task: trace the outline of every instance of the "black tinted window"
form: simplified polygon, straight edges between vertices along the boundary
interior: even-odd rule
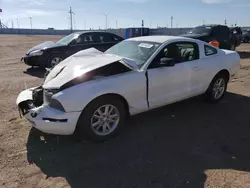
[[[100,34],[101,41],[105,43],[113,42],[117,42],[122,41],[122,38],[113,34],[109,33],[102,33],[104,34]]]
[[[104,43],[114,42],[114,39],[112,35],[107,33],[108,34],[100,34],[101,41]]]
[[[210,46],[206,45],[205,46],[205,55],[207,56],[214,55],[218,53],[217,51],[218,50]]]
[[[213,30],[213,35],[225,37],[228,36],[229,32],[229,28],[228,27],[220,26],[216,26],[218,27],[214,27]]]

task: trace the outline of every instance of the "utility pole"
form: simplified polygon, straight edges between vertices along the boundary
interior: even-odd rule
[[[118,29],[118,21],[116,19],[116,29]]]
[[[73,13],[74,22],[74,26],[73,27],[75,31],[76,29],[76,24],[75,17],[75,13]]]
[[[108,28],[108,15],[106,13],[102,13],[105,15],[106,27],[106,31]]]
[[[73,31],[73,12],[71,6],[69,11],[70,17],[70,28],[72,34]]]
[[[173,28],[173,19],[174,19],[172,15],[170,19],[171,19],[171,28]]]
[[[11,21],[12,29],[14,28],[14,24],[12,19]]]
[[[33,29],[32,24],[32,17],[29,17],[30,21],[31,31]]]
[[[224,21],[225,25],[227,25],[227,21],[226,17]]]
[[[144,26],[144,20],[142,20],[142,24],[141,27],[142,25],[141,32],[141,36],[143,36]]]
[[[17,18],[16,17],[17,25],[18,30],[20,28],[19,25],[19,19]]]
[[[205,20],[203,20],[203,25],[205,25]]]

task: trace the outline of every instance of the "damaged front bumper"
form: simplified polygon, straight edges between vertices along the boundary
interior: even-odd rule
[[[20,93],[17,99],[16,104],[17,104],[20,115],[21,116],[25,116],[28,121],[32,123],[33,127],[34,127],[41,131],[45,133],[60,135],[69,135],[73,134],[79,117],[81,113],[82,112],[66,112],[55,109],[46,104],[43,104],[43,89],[40,87],[36,87],[38,88],[34,88],[28,89]]]

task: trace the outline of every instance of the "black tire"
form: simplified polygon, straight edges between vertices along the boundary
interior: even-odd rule
[[[48,59],[48,61],[45,67],[46,68],[52,68],[56,65],[53,65],[52,61],[55,59],[60,59],[62,62],[63,58],[60,54],[55,53],[55,54],[50,55]]]
[[[210,84],[208,89],[207,90],[205,94],[205,100],[210,103],[216,103],[220,101],[224,96],[227,89],[229,79],[227,75],[228,74],[222,73],[220,73],[216,75]],[[214,89],[215,85],[219,79],[220,81],[221,79],[223,80],[225,84],[223,93],[217,98],[218,97],[215,97]]]
[[[81,140],[83,139],[96,142],[106,141],[115,136],[119,133],[124,126],[124,123],[126,119],[126,114],[127,114],[125,106],[123,102],[118,97],[112,96],[105,96],[97,98],[88,105],[87,106],[82,113],[79,118],[78,121],[74,135],[77,140]],[[119,114],[119,122],[116,127],[113,131],[106,135],[98,135],[93,129],[91,125],[91,123],[94,113],[101,107],[105,105],[111,105],[113,106],[118,110]],[[102,129],[103,131],[103,126]]]

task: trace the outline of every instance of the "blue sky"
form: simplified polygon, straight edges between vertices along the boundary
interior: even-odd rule
[[[141,26],[141,20],[144,19],[146,28],[150,26],[155,27],[160,26],[165,27],[170,26],[170,17],[174,16],[174,26],[185,27],[200,25],[204,22],[207,24],[212,23],[223,23],[226,17],[228,21],[228,25],[235,24],[237,21],[240,26],[250,26],[250,0],[0,0],[0,7],[3,11],[0,15],[0,19],[11,28],[12,20],[15,28],[17,25],[17,17],[21,28],[30,28],[30,21],[28,17],[32,17],[33,28],[44,28],[53,27],[59,29],[65,29],[69,28],[68,10],[69,10],[70,5],[75,13],[75,25],[76,29],[95,28],[105,28],[105,12],[108,16],[108,26],[115,28],[117,19],[118,28],[122,27]]]

